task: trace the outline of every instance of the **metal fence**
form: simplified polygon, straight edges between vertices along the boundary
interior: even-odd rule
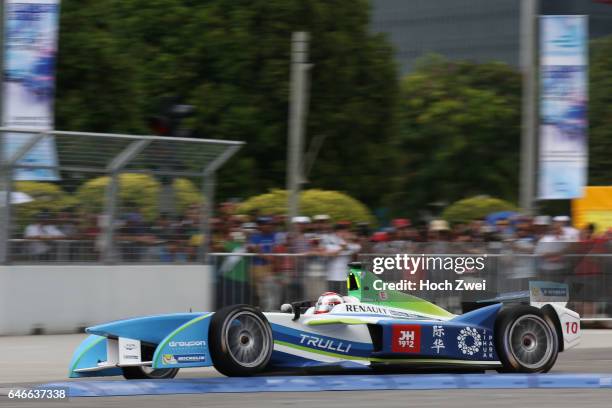
[[[0,264],[27,262],[98,262],[109,264],[123,262],[204,262],[210,241],[210,220],[213,212],[216,171],[242,146],[243,142],[203,139],[0,128]]]
[[[543,257],[531,254],[487,254],[485,268],[480,272],[467,271],[460,275],[452,271],[439,270],[417,271],[413,274],[403,270],[388,270],[379,276],[386,282],[397,282],[402,279],[417,281],[430,279],[433,283],[447,280],[462,279],[468,282],[479,282],[484,279],[487,283],[486,290],[461,292],[453,291],[416,290],[410,293],[435,303],[455,313],[461,313],[464,303],[491,298],[501,293],[529,290],[529,281],[551,281],[569,284],[570,307],[580,312],[583,318],[589,320],[612,317],[612,256],[608,254],[591,255],[566,254],[560,262],[561,268],[550,269]],[[338,280],[338,275],[330,276],[328,267],[335,258],[297,254],[211,253],[211,257],[216,277],[216,291],[217,307],[239,303],[255,304],[266,310],[278,310],[281,304],[298,300],[316,300],[320,294],[328,290],[346,294],[345,280]],[[390,254],[363,254],[357,259],[371,266],[373,257],[386,256]],[[462,257],[466,254],[444,254],[450,257]],[[413,254],[420,257],[424,254]]]

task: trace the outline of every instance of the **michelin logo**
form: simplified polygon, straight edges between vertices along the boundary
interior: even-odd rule
[[[198,341],[173,341],[169,342],[169,347],[175,348],[176,347],[205,347],[206,345],[206,341],[200,340]]]
[[[176,355],[166,354],[162,356],[163,364],[168,365],[178,364],[183,363],[197,363],[206,361],[206,354],[198,354]]]
[[[206,361],[206,356],[203,354],[193,354],[189,355],[176,355],[174,356],[177,362],[180,363],[191,363],[202,362]]]

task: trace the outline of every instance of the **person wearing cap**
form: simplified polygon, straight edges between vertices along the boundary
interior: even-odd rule
[[[409,219],[403,218],[397,218],[392,220],[391,224],[394,228],[399,229],[406,228],[411,226],[411,222]]]
[[[332,234],[333,236],[333,231],[331,223],[331,217],[326,214],[318,214],[313,217],[313,234],[315,234],[320,241],[322,245],[326,245],[330,242],[333,242]]]
[[[369,240],[372,242],[372,252],[376,254],[380,254],[389,253],[389,245],[388,247],[389,240],[389,236],[387,232],[383,231],[376,231]]]
[[[291,246],[290,248],[292,253],[298,253],[303,254],[309,252],[310,248],[309,238],[308,233],[308,229],[310,225],[311,221],[310,217],[304,216],[297,216],[292,218],[293,230],[293,235],[291,238]]]
[[[313,217],[313,221],[316,223],[329,223],[331,219],[331,218],[329,215],[325,214],[318,214]]]
[[[567,241],[572,242],[578,242],[580,238],[580,232],[578,229],[574,228],[570,225],[570,217],[566,215],[559,216],[555,216],[552,222],[560,224],[563,231],[563,234]]]
[[[434,245],[435,249],[435,253],[446,253],[448,248],[447,245],[450,240],[450,228],[448,222],[445,220],[439,219],[435,219],[430,221],[429,228],[429,239]]]
[[[539,215],[533,218],[533,226],[534,234],[537,241],[549,233],[550,226],[551,224],[551,220],[550,216],[544,215]]]
[[[397,218],[392,220],[391,224],[394,229],[393,241],[390,244],[394,251],[398,253],[403,252],[411,252],[414,248],[414,244],[417,240],[416,230],[411,227],[411,220],[404,218]]]

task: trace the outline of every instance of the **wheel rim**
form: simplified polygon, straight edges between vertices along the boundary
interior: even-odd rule
[[[553,334],[549,325],[541,318],[535,315],[524,315],[515,320],[509,330],[509,344],[512,355],[521,365],[531,369],[538,369],[545,365],[549,360],[553,352]]]
[[[224,340],[226,347],[234,361],[244,367],[256,367],[263,363],[269,354],[270,346],[270,340],[267,329],[264,322],[255,314],[249,311],[243,311],[237,313],[226,321],[224,328]]]
[[[141,370],[142,370],[144,374],[150,378],[163,378],[171,375],[171,374],[174,369],[153,369],[152,367],[146,366],[141,366]]]

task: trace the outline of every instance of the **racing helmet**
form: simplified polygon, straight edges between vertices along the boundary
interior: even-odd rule
[[[331,311],[335,305],[344,303],[343,297],[334,292],[324,292],[319,298],[315,306],[314,311],[315,314],[327,313]]]

